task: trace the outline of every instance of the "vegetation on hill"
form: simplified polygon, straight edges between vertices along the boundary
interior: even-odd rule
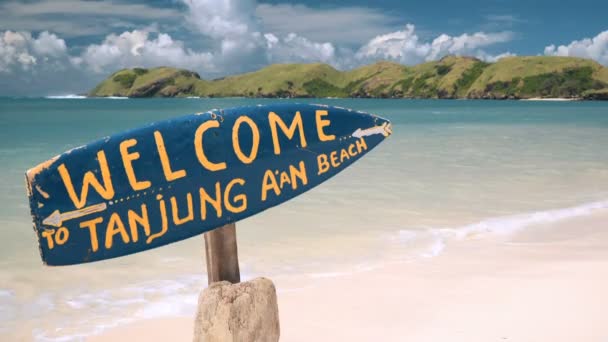
[[[256,97],[362,97],[385,98],[457,98],[512,99],[544,97],[554,97],[592,99],[608,99],[608,69],[593,61],[579,58],[542,56],[526,57],[505,57],[494,63],[487,63],[471,57],[447,56],[440,60],[416,65],[411,67],[384,61],[347,71],[339,71],[326,64],[279,64],[271,65],[257,71],[213,80],[204,80],[195,72],[168,67],[123,69],[113,74],[90,92],[88,96],[171,97],[198,96],[203,97],[228,97],[233,96]]]

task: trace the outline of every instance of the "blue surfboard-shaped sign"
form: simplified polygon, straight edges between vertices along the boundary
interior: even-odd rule
[[[336,107],[302,104],[281,104],[264,106],[252,106],[210,111],[163,121],[108,137],[61,154],[27,171],[26,180],[32,215],[43,262],[48,265],[69,265],[108,259],[147,250],[191,237],[250,216],[284,202],[316,186],[350,165],[376,146],[391,134],[391,124],[386,120],[374,115]]]

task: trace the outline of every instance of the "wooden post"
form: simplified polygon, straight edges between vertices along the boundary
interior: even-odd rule
[[[276,289],[271,280],[264,278],[257,278],[240,284],[240,277],[235,224],[232,223],[205,233],[206,260],[209,286],[202,291],[199,297],[198,307],[194,327],[194,342],[256,341],[261,342],[279,342],[280,329]]]
[[[206,260],[208,279],[208,284],[223,281],[228,281],[234,284],[240,282],[240,273],[238,259],[238,254],[235,223],[231,223],[219,228],[215,229],[204,234],[206,254]]]

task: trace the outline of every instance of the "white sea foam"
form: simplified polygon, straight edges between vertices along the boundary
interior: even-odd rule
[[[32,307],[38,308],[43,307],[45,312],[61,306],[69,307],[69,315],[68,324],[64,326],[60,323],[55,322],[51,327],[46,328],[42,326],[33,331],[33,336],[36,340],[47,341],[64,341],[83,340],[88,336],[98,334],[108,329],[143,319],[188,315],[192,316],[195,311],[198,293],[204,285],[205,273],[195,275],[185,275],[169,279],[142,282],[121,288],[111,289],[94,292],[51,296],[47,294],[40,294]],[[32,317],[40,317],[32,312]],[[90,324],[96,322],[95,326]]]
[[[47,96],[44,98],[51,99],[86,99],[87,97],[88,96],[72,94],[67,94],[69,95],[61,95]]]
[[[177,316],[192,316],[196,310],[197,296],[204,283],[205,275],[197,274],[177,277],[170,279],[148,281],[117,289],[107,290],[94,293],[84,293],[59,298],[40,295],[35,306],[46,312],[53,309],[55,302],[61,301],[77,314],[66,327],[56,326],[51,330],[38,329],[34,335],[37,340],[60,341],[83,340],[87,336],[101,333],[106,330],[142,319]],[[304,274],[313,281],[346,276],[350,274],[368,271],[391,262],[434,257],[439,255],[448,247],[451,241],[468,238],[480,238],[493,235],[508,235],[537,224],[550,223],[591,214],[598,210],[608,209],[608,200],[573,207],[535,212],[488,219],[476,223],[454,227],[441,227],[413,230],[399,230],[391,239],[415,255],[410,258],[396,260],[385,260],[356,265],[348,269],[330,270]],[[69,334],[56,334],[74,326],[81,327],[75,332],[71,330]],[[280,293],[301,290],[303,288],[280,289]],[[89,322],[99,322],[94,327]]]
[[[441,239],[436,239],[429,247],[426,252],[422,253],[421,256],[425,258],[431,258],[436,256],[442,253],[442,252],[445,248],[445,242]]]
[[[486,233],[504,235],[511,234],[531,226],[546,223],[551,223],[573,218],[589,215],[598,210],[608,209],[608,200],[594,202],[572,207],[542,211],[489,219],[477,223],[456,228],[442,228],[438,230],[443,234],[449,236],[454,236],[460,238],[469,237],[474,235]]]
[[[481,238],[485,236],[507,236],[533,226],[561,221],[573,218],[589,215],[596,211],[604,209],[608,209],[608,200],[588,203],[581,205],[572,207],[527,213],[521,214],[487,219],[476,223],[455,227],[443,227],[413,230],[401,230],[394,236],[390,238],[402,245],[413,246],[417,246],[418,257],[427,258],[433,257],[439,255],[446,247],[450,240],[459,240],[467,238]]]
[[[129,97],[117,96],[109,96],[105,97],[101,97],[104,99],[129,99]]]

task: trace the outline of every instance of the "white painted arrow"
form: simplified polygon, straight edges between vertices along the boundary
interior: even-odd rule
[[[53,213],[43,220],[42,224],[56,227],[60,227],[64,221],[65,221],[80,217],[105,210],[107,207],[106,203],[101,203],[73,211],[62,213],[61,214],[59,210],[55,210]]]
[[[356,138],[360,138],[364,136],[369,136],[375,134],[381,134],[386,137],[393,133],[392,132],[391,124],[387,122],[385,122],[380,126],[375,126],[367,129],[363,129],[363,130],[360,128],[356,130],[356,131],[352,133],[352,136]]]

